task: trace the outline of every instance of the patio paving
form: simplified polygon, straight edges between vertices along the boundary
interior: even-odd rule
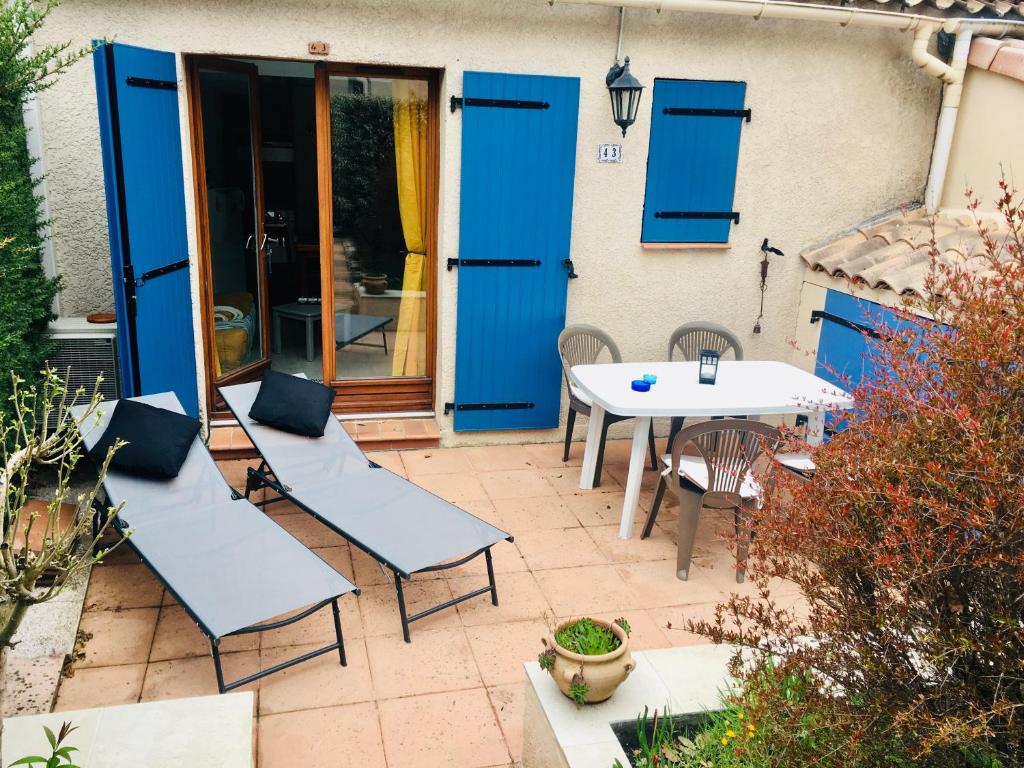
[[[257,718],[256,749],[260,768],[288,766],[386,766],[390,768],[484,768],[517,764],[522,746],[523,661],[537,657],[541,637],[560,619],[585,614],[611,619],[624,615],[631,623],[633,647],[642,650],[704,641],[676,628],[688,618],[711,617],[715,602],[733,590],[752,592],[750,586],[734,584],[732,555],[719,535],[731,521],[723,513],[704,512],[689,582],[675,580],[675,508],[663,508],[651,539],[639,540],[642,518],[631,541],[616,538],[630,442],[609,441],[602,487],[588,492],[577,489],[582,444],[574,444],[571,461],[564,465],[557,444],[436,449],[373,453],[370,458],[514,534],[515,544],[500,543],[494,550],[500,607],[482,597],[412,624],[412,644],[403,643],[392,582],[373,560],[287,503],[271,507],[273,517],[364,590],[359,598],[347,595],[341,602],[348,667],[329,654],[252,684]],[[59,693],[57,710],[216,693],[208,642],[146,568],[125,548],[93,570],[80,629],[91,635]],[[228,639],[223,645],[226,675],[237,678],[334,639],[329,615],[321,611],[319,622],[311,619],[271,632]],[[405,593],[412,612],[483,584],[483,562],[474,562],[449,571],[416,577]],[[223,461],[219,465],[235,488],[244,485],[245,468],[255,461]],[[644,513],[649,507],[657,475],[648,471],[640,498]]]

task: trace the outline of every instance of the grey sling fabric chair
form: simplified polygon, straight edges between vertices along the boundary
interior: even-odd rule
[[[103,487],[109,506],[125,505],[112,525],[166,587],[210,641],[218,687],[221,694],[328,652],[337,651],[343,667],[346,663],[338,599],[348,592],[360,593],[354,585],[229,486],[198,436],[176,478],[165,480],[148,479],[109,469]],[[233,682],[224,682],[219,645],[224,637],[275,629],[292,624],[328,607],[332,610],[336,641]],[[85,406],[72,409],[87,448],[94,446],[104,432],[116,402],[105,402],[98,421],[82,422]],[[133,398],[141,402],[180,413],[184,412],[173,392]]]
[[[736,579],[740,584],[745,578],[745,565],[753,532],[749,522],[749,513],[752,506],[757,504],[762,490],[752,473],[764,452],[774,455],[782,437],[775,427],[748,419],[721,419],[697,424],[683,429],[673,441],[671,454],[661,459],[668,467],[661,477],[642,535],[644,539],[650,535],[666,490],[676,496],[680,505],[677,562],[677,577],[687,580],[701,508],[733,509],[735,531],[738,538]],[[687,446],[693,446],[697,455],[683,454]]]
[[[684,324],[675,329],[671,335],[668,346],[667,360],[698,361],[701,351],[711,349],[721,356],[731,352],[734,360],[743,360],[742,346],[736,334],[722,325],[708,321],[697,321]],[[685,417],[672,417],[668,439],[666,443],[666,452],[670,451],[673,439],[682,427]]]
[[[260,387],[260,382],[221,387],[221,395],[259,452],[262,461],[257,469],[250,468],[245,496],[264,487],[278,494],[254,503],[264,505],[286,500],[296,505],[392,571],[404,639],[410,641],[409,623],[489,592],[493,605],[499,604],[490,547],[504,540],[512,541],[512,536],[369,460],[335,418],[329,418],[322,438],[310,438],[284,432],[255,422],[248,415]],[[449,569],[468,562],[484,555],[489,584],[410,616],[406,611],[403,583],[416,574]]]
[[[568,325],[560,334],[557,344],[563,370],[563,374],[569,396],[569,410],[567,415],[563,462],[568,461],[573,431],[577,413],[590,417],[592,404],[587,396],[574,384],[571,372],[572,366],[597,363],[601,355],[606,352],[612,363],[622,363],[622,356],[616,344],[608,334],[596,326],[585,324]],[[593,483],[594,487],[600,486],[607,433],[610,425],[634,417],[617,415],[605,412]],[[657,456],[652,422],[648,437],[652,470],[657,468]]]

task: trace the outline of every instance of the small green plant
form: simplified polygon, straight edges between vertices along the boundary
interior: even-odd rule
[[[539,665],[543,671],[549,671],[554,668],[556,656],[555,649],[547,645],[547,640],[542,638],[542,642],[545,646],[545,650],[538,655],[538,661]]]
[[[618,625],[625,633],[628,638],[631,633],[631,628],[629,622],[623,617],[619,617],[614,620],[614,624]]]
[[[11,762],[9,768],[16,766],[43,766],[43,768],[79,768],[71,761],[71,753],[78,751],[76,747],[64,744],[65,739],[76,729],[70,722],[64,722],[56,736],[50,728],[43,726],[44,731],[52,752],[50,757],[38,756],[27,756]]]
[[[601,655],[609,653],[617,649],[621,644],[619,638],[608,628],[595,623],[592,619],[582,618],[576,621],[566,624],[559,628],[555,635],[555,639],[559,646],[569,651],[583,655]],[[627,634],[629,630],[623,627]]]
[[[582,667],[580,671],[573,675],[569,688],[569,694],[571,699],[575,702],[578,707],[582,707],[586,702],[590,689],[584,677]]]

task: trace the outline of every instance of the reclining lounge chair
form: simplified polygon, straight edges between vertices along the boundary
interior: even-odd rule
[[[248,415],[261,386],[259,382],[220,387],[220,393],[262,457],[260,467],[250,470],[245,495],[266,487],[279,494],[254,503],[261,505],[287,500],[319,520],[393,572],[404,639],[410,643],[409,623],[489,592],[493,605],[499,605],[490,548],[502,540],[512,541],[512,536],[369,460],[334,417],[329,418],[322,438],[308,438],[256,423]],[[410,616],[406,610],[402,581],[411,579],[414,574],[449,569],[473,560],[482,554],[485,558],[489,584]]]
[[[336,649],[343,667],[346,663],[338,602],[342,595],[360,590],[234,490],[226,482],[200,438],[196,437],[177,477],[169,480],[148,479],[110,468],[103,486],[109,506],[125,505],[112,525],[182,606],[210,641],[218,688],[223,693]],[[224,637],[276,629],[299,621],[329,606],[333,612],[336,642],[237,680],[225,683],[220,655],[220,642]],[[82,421],[86,405],[73,410],[88,449],[97,443],[105,430],[116,402],[103,403],[99,423]],[[133,399],[158,407],[184,413],[174,393],[163,393]],[[298,611],[285,619],[273,618]]]

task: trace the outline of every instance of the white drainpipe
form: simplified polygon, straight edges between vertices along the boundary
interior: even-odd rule
[[[943,98],[934,141],[931,166],[925,194],[925,204],[929,213],[934,213],[940,204],[954,133],[971,39],[973,34],[1002,37],[1008,35],[1024,37],[1024,21],[994,21],[986,19],[944,19],[921,15],[852,7],[829,6],[785,0],[548,0],[550,4],[584,4],[626,8],[638,8],[657,11],[668,10],[747,16],[755,19],[770,18],[838,23],[842,26],[867,26],[915,33],[910,57],[923,71],[944,82]],[[941,26],[949,33],[957,33],[950,65],[928,52],[929,41]]]

